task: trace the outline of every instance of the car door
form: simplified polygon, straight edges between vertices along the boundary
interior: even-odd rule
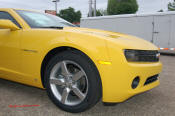
[[[16,78],[20,71],[20,38],[21,30],[12,31],[9,29],[5,29],[1,28],[0,31],[0,77],[3,78],[12,80]],[[6,19],[10,20],[19,27],[21,26],[17,23],[17,22],[9,13],[4,11],[0,11],[0,20],[2,19]]]

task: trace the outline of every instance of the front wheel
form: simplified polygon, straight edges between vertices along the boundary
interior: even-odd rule
[[[101,83],[99,74],[95,66],[91,60],[86,56],[82,53],[78,51],[66,51],[59,54],[58,54],[50,60],[46,68],[45,72],[45,76],[46,80],[45,82],[48,95],[53,102],[55,104],[60,108],[63,110],[74,113],[82,112],[92,107],[93,106],[100,100],[101,96]]]

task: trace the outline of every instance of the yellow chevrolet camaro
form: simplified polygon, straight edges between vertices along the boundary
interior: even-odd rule
[[[9,80],[41,88],[45,88],[51,101],[60,108],[66,111],[75,113],[84,111],[95,105],[101,98],[104,103],[115,103],[122,102],[137,94],[151,89],[159,85],[159,81],[158,76],[162,69],[162,65],[159,60],[160,55],[156,46],[146,41],[133,36],[117,33],[93,29],[79,28],[60,18],[52,15],[32,11],[13,9],[0,9],[0,78]]]

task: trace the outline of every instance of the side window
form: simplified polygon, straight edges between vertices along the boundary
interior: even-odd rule
[[[6,19],[10,20],[19,27],[21,28],[21,27],[17,21],[8,13],[6,12],[0,11],[0,19]]]

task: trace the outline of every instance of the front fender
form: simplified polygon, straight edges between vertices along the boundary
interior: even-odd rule
[[[104,65],[99,63],[99,61],[109,61],[108,54],[108,52],[106,44],[106,40],[102,38],[98,38],[90,36],[80,35],[82,34],[67,33],[66,37],[64,38],[55,38],[48,42],[47,45],[50,47],[45,47],[42,54],[46,54],[42,56],[42,59],[46,58],[45,57],[49,52],[50,51],[56,48],[63,47],[69,47],[74,48],[82,52],[88,56],[93,62],[96,66],[98,70],[101,77],[103,77],[103,70]],[[102,86],[103,84],[103,80],[105,80],[101,78],[102,82]]]
[[[69,47],[74,48],[81,51],[89,57],[90,57],[92,61],[96,64],[99,61],[107,61],[109,60],[108,55],[107,47],[106,44],[106,40],[96,38],[85,36],[69,34],[65,37],[67,38],[57,38],[53,39],[47,43],[47,47],[45,47],[45,49],[43,51],[44,57],[43,55],[43,59],[47,53],[52,50],[59,47]]]

